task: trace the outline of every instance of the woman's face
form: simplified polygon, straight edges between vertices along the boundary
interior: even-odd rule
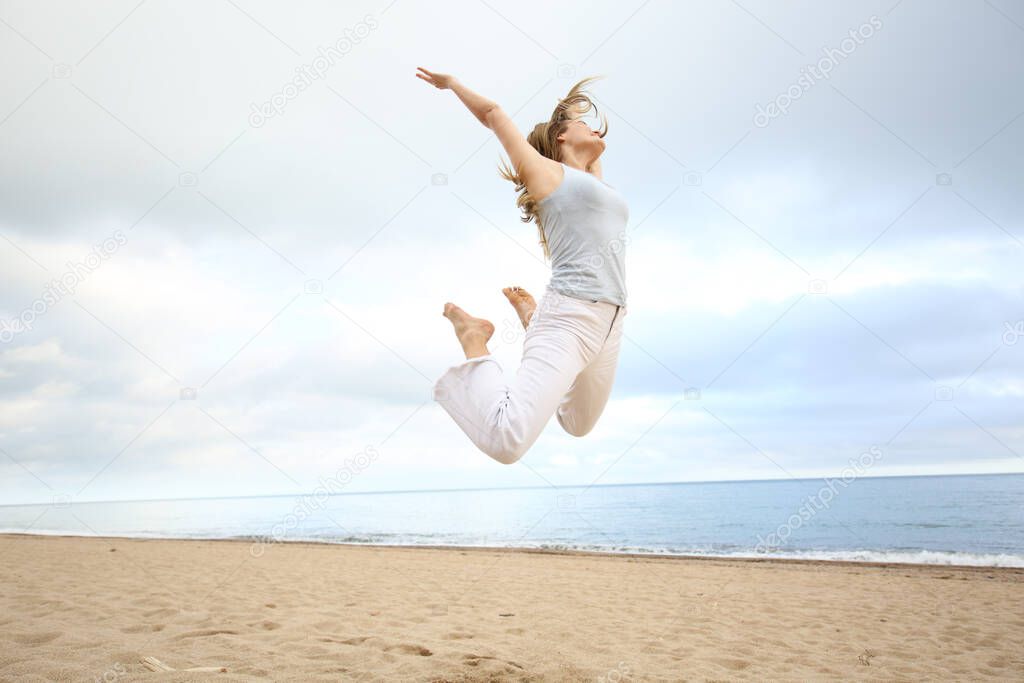
[[[559,136],[563,143],[586,154],[592,154],[595,158],[604,151],[606,144],[598,131],[590,128],[589,124],[581,119],[576,119],[569,122],[564,132]]]

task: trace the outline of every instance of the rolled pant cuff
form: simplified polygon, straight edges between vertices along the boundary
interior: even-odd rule
[[[453,383],[464,379],[474,366],[483,362],[490,361],[500,365],[496,358],[491,354],[485,355],[466,360],[460,364],[449,367],[445,372],[435,383],[433,387],[433,400],[440,402],[447,401],[450,397],[449,387]]]

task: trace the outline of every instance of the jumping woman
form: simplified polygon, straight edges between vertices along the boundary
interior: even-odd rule
[[[486,346],[494,331],[492,322],[474,317],[452,303],[445,303],[443,315],[451,321],[467,361],[448,369],[434,386],[434,397],[480,450],[501,463],[513,464],[531,447],[553,414],[569,434],[582,437],[594,427],[608,400],[616,370],[626,306],[624,247],[628,208],[623,196],[602,180],[600,157],[605,149],[606,120],[600,131],[593,129],[580,117],[596,107],[583,88],[594,78],[581,79],[558,103],[549,119],[536,125],[525,139],[507,113],[496,103],[468,89],[454,77],[419,67],[416,76],[439,89],[450,89],[482,124],[494,132],[511,161],[512,169],[503,162],[499,174],[515,184],[523,222],[536,221],[544,254],[551,264],[551,278],[539,305],[528,292],[515,286],[503,290],[526,330],[521,364],[510,382]]]

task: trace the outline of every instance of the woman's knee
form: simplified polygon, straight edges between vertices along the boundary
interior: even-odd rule
[[[567,433],[575,437],[582,437],[591,432],[596,422],[595,420],[581,420],[562,413],[558,413],[557,417],[560,424]]]
[[[514,441],[507,441],[505,442],[497,442],[488,446],[484,451],[489,456],[493,459],[502,464],[511,465],[518,461],[525,453],[528,449],[528,445]]]
[[[525,428],[521,425],[507,422],[492,431],[490,437],[482,450],[493,459],[503,464],[513,464],[522,458],[539,436],[540,429],[530,428]]]

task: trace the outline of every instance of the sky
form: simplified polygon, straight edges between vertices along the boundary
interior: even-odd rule
[[[0,1],[0,503],[292,494],[339,481],[354,491],[835,476],[870,451],[870,475],[1024,472],[1024,7],[1015,2],[586,2],[303,2],[129,0],[78,5]],[[500,289],[514,283],[540,294],[549,276],[533,225],[520,222],[513,186],[497,174],[501,145],[455,98],[414,77],[418,66],[449,74],[506,108],[523,131],[548,118],[554,105],[580,77],[601,75],[590,91],[609,124],[603,177],[628,200],[626,333],[612,397],[596,429],[581,439],[564,434],[554,419],[520,463],[504,466],[477,451],[431,396],[433,381],[463,357],[441,308],[448,300],[496,323],[492,350],[509,373],[517,367],[523,336]]]

